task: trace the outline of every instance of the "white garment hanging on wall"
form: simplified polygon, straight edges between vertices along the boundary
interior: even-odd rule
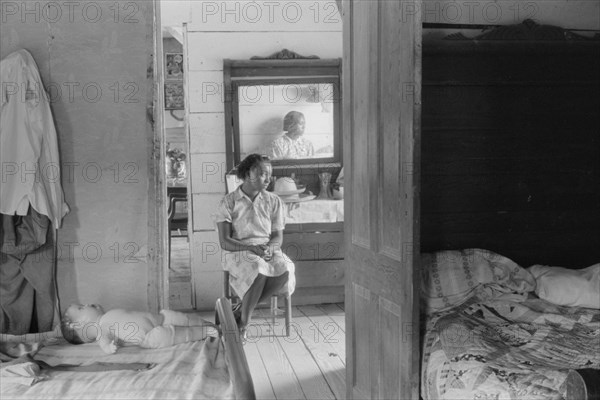
[[[10,54],[0,62],[1,92],[0,107],[0,160],[2,171],[0,186],[0,213],[10,215],[26,215],[30,204],[38,213],[48,216],[55,229],[61,227],[62,219],[70,210],[65,202],[62,188],[57,137],[48,99],[35,60],[27,50],[20,50]]]

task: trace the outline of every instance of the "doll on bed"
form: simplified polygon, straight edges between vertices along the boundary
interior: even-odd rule
[[[214,324],[195,315],[168,310],[162,310],[158,315],[147,312],[131,311],[120,309],[113,309],[105,312],[101,306],[94,304],[90,305],[72,304],[67,309],[61,322],[61,330],[66,340],[74,344],[88,343],[97,341],[103,351],[109,354],[115,353],[120,346],[132,346],[137,345],[144,348],[160,348],[193,341],[204,340],[209,334],[216,333]]]

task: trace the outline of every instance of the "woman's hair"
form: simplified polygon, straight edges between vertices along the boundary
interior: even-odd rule
[[[63,337],[71,344],[83,344],[84,342],[77,332],[73,326],[73,322],[69,317],[64,316],[61,322],[60,326]]]
[[[284,116],[283,123],[283,131],[287,132],[290,130],[291,126],[297,123],[297,122],[300,118],[304,118],[304,114],[300,112],[296,111],[290,111]]]
[[[270,159],[266,156],[258,154],[250,154],[240,162],[237,167],[237,177],[243,180],[248,176],[252,168],[258,167],[262,163],[270,163]]]

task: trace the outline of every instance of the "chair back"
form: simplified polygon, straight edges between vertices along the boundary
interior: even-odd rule
[[[228,271],[224,271],[223,290],[223,297],[228,298],[226,299],[231,299],[231,289],[229,283],[229,273]]]
[[[243,180],[239,179],[236,174],[230,172],[225,175],[226,181],[226,193],[230,193],[234,191],[239,186],[243,183]]]

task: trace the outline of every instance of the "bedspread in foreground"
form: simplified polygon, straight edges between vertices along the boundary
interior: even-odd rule
[[[221,340],[214,337],[209,337],[204,341],[187,343],[166,348],[156,349],[142,349],[138,347],[121,347],[116,354],[106,355],[95,343],[79,345],[64,344],[44,347],[35,355],[35,359],[43,361],[51,365],[65,364],[86,365],[99,362],[120,363],[141,363],[156,364],[153,368],[141,371],[123,370],[96,372],[66,371],[44,371],[47,378],[31,386],[16,384],[3,384],[1,388],[1,400],[24,399],[42,399],[47,400],[58,399],[142,399],[230,399],[235,398],[225,357],[225,349]]]
[[[427,327],[423,341],[423,365],[421,387],[423,398],[427,400],[456,399],[567,399],[567,376],[574,369],[600,369],[600,310],[557,306],[539,299],[532,298],[522,302],[499,300],[479,301],[475,299],[446,312],[430,315],[427,320]]]

